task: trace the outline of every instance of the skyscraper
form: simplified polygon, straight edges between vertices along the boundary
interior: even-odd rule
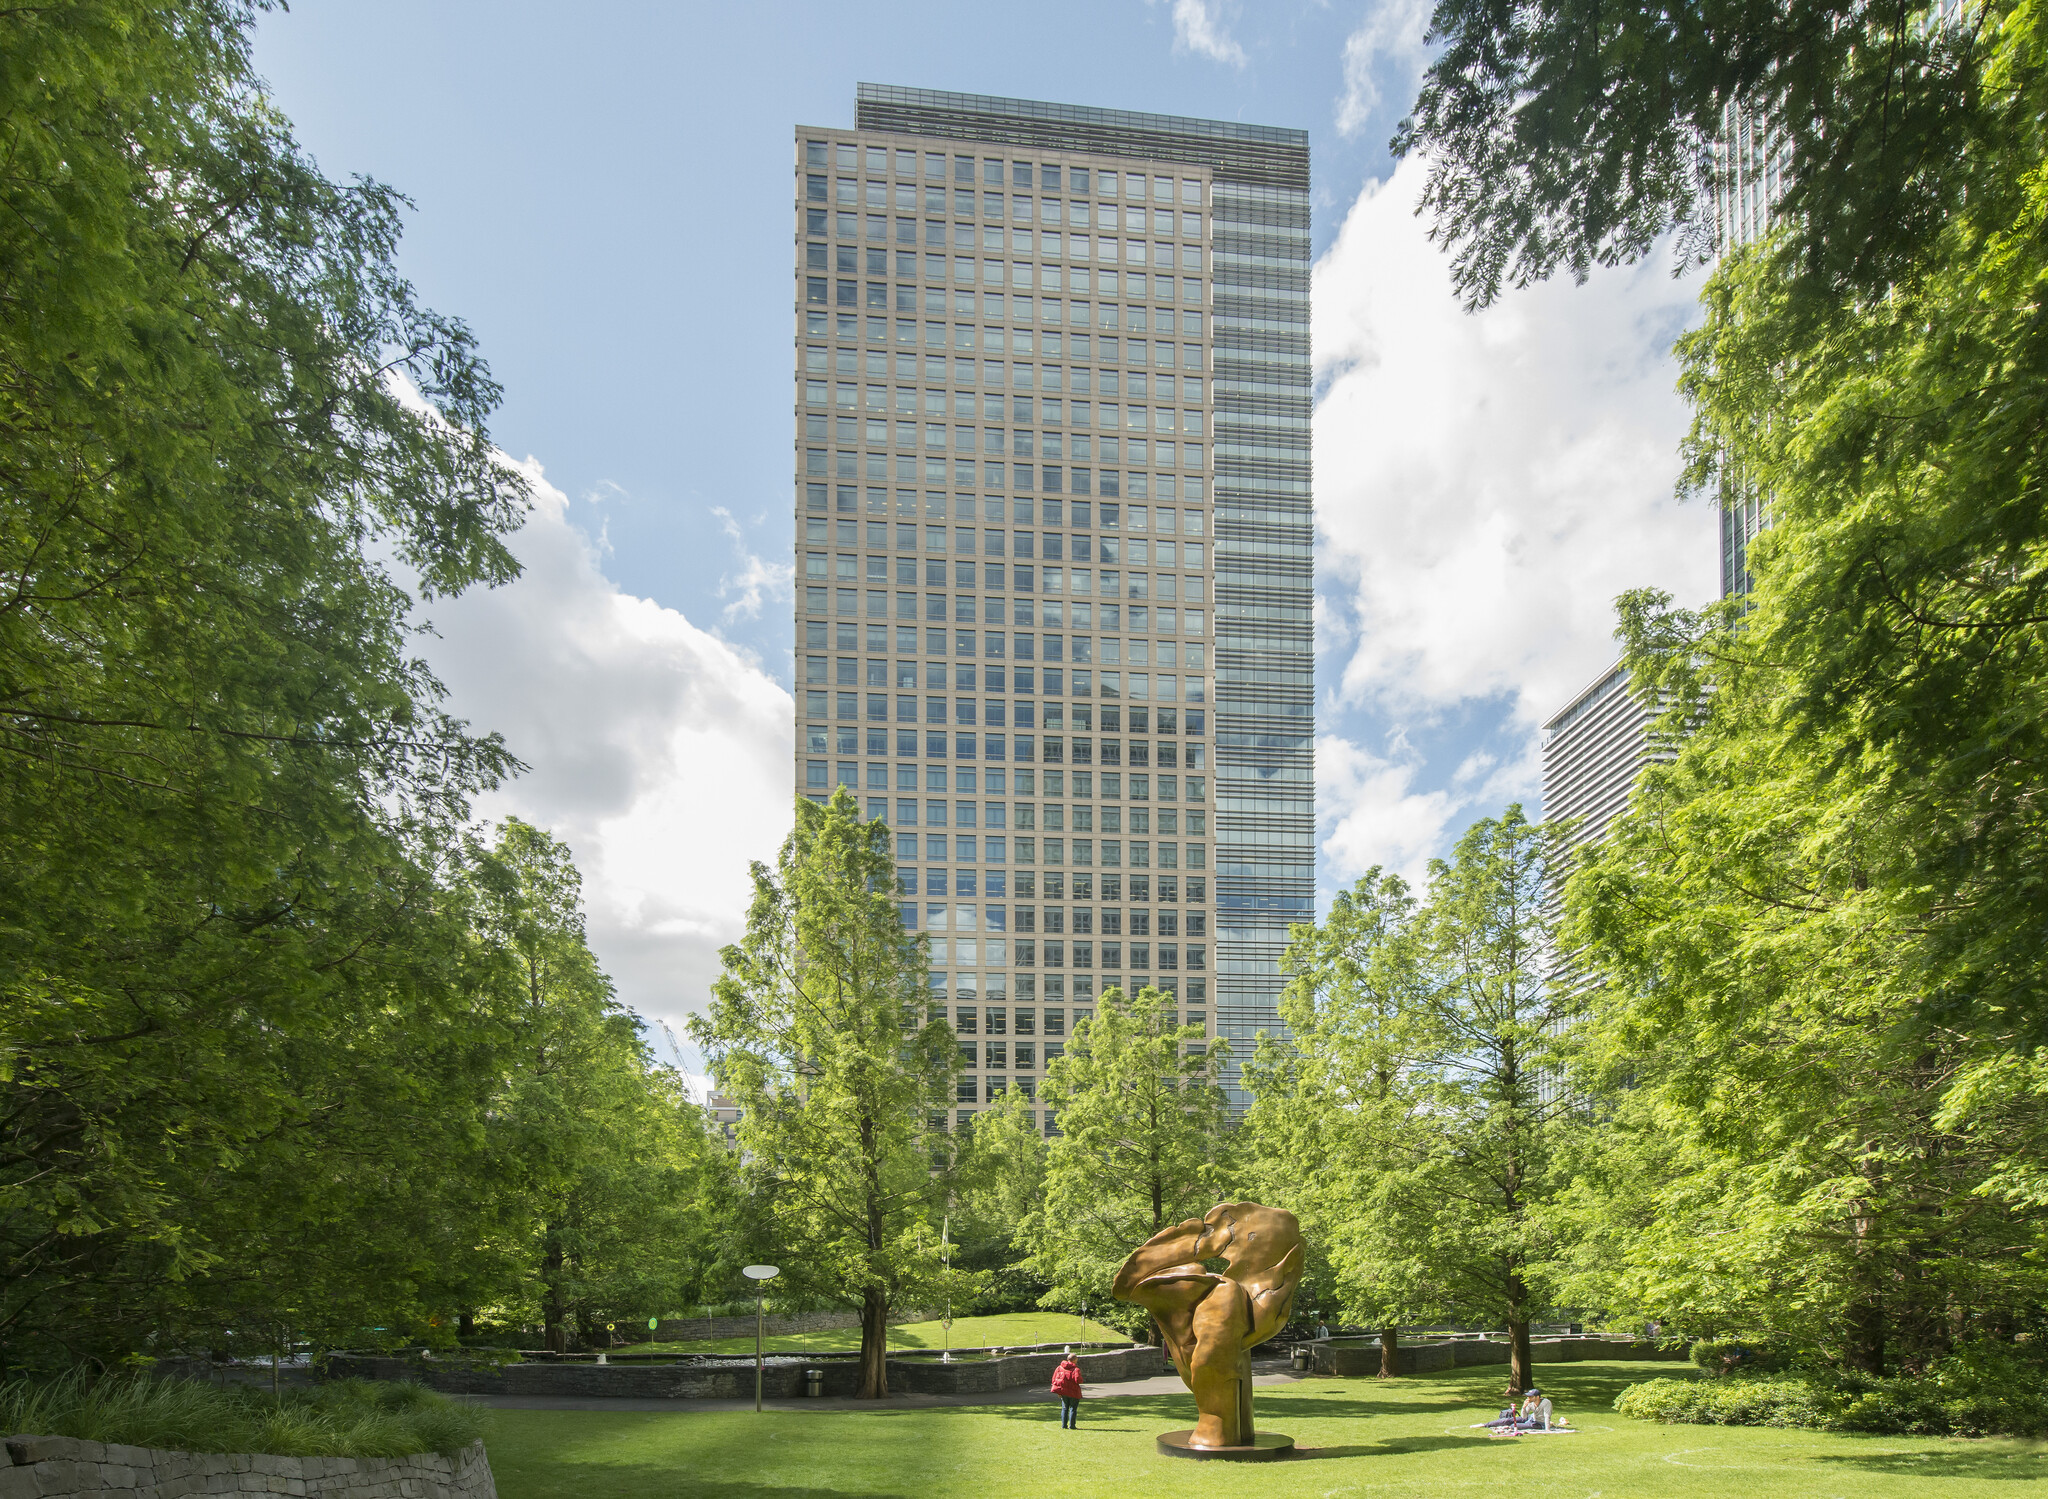
[[[854,129],[799,128],[795,141],[797,786],[814,797],[846,784],[894,831],[904,920],[933,941],[932,1008],[954,1021],[962,1046],[961,1116],[1012,1088],[1034,1093],[1047,1061],[1106,986],[1170,988],[1187,1019],[1247,1050],[1257,1029],[1275,1030],[1285,924],[1312,913],[1313,838],[1308,159],[1303,131],[861,84]]]

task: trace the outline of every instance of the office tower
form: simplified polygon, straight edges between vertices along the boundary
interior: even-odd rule
[[[1644,703],[1631,686],[1626,668],[1618,663],[1606,671],[1545,724],[1542,751],[1543,818],[1547,821],[1575,821],[1569,845],[1574,850],[1601,839],[1613,821],[1627,810],[1636,781],[1647,764],[1669,762],[1673,756],[1671,745],[1651,732],[1660,706]],[[1588,977],[1572,950],[1556,949],[1545,968],[1548,983],[1570,990],[1582,988]],[[1553,925],[1562,917],[1562,881],[1546,890],[1543,910]]]
[[[1760,109],[1732,100],[1723,107],[1721,133],[1714,146],[1715,249],[1719,255],[1761,239],[1775,226],[1777,204],[1786,186],[1788,142]],[[1763,497],[1745,486],[1724,484],[1720,504],[1720,584],[1723,598],[1748,594],[1753,584],[1747,556],[1749,542],[1769,521]]]
[[[1626,668],[1618,664],[1606,671],[1545,724],[1542,751],[1543,816],[1548,822],[1575,818],[1577,825],[1570,842],[1574,848],[1600,839],[1615,818],[1625,812],[1636,780],[1645,766],[1671,760],[1671,748],[1650,732],[1660,708],[1644,703],[1630,685]]]
[[[853,129],[801,128],[795,134],[798,787],[816,797],[848,784],[895,834],[903,916],[933,941],[932,1009],[953,1019],[963,1048],[960,1118],[1014,1087],[1032,1093],[1077,1019],[1109,985],[1171,989],[1185,1019],[1239,1042],[1277,1025],[1278,961],[1287,922],[1313,910],[1307,147],[1301,131],[862,84]]]

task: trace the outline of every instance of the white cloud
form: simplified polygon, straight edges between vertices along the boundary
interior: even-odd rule
[[[1342,54],[1342,90],[1336,112],[1336,126],[1342,136],[1354,136],[1367,125],[1386,94],[1382,83],[1392,83],[1399,98],[1412,97],[1423,67],[1426,36],[1431,8],[1427,0],[1377,0],[1358,27],[1346,39]]]
[[[1582,288],[1565,279],[1506,295],[1491,309],[1467,316],[1450,288],[1447,259],[1413,212],[1425,167],[1413,159],[1361,193],[1315,273],[1314,345],[1319,361],[1315,448],[1320,536],[1318,637],[1325,697],[1318,765],[1326,874],[1345,881],[1376,862],[1410,872],[1468,821],[1515,799],[1537,800],[1537,727],[1614,658],[1612,599],[1627,587],[1656,584],[1693,603],[1711,596],[1717,582],[1716,517],[1708,506],[1679,504],[1672,493],[1687,414],[1676,390],[1670,343],[1693,313],[1696,283],[1672,281],[1660,260],[1597,274]],[[1401,733],[1456,722],[1492,741],[1451,776],[1432,774]],[[1364,747],[1383,733],[1393,742],[1378,754]]]
[[[1223,0],[1169,0],[1177,47],[1218,62],[1244,67],[1247,56],[1237,42],[1229,36],[1222,17]]]
[[[734,648],[691,623],[682,613],[624,593],[603,574],[596,546],[567,519],[568,500],[527,460],[536,500],[530,520],[512,541],[525,572],[511,585],[436,603],[427,656],[450,690],[450,709],[480,730],[498,729],[531,770],[476,805],[481,817],[520,816],[566,840],[582,868],[592,946],[626,1002],[649,1019],[679,1020],[704,1004],[721,946],[739,935],[749,894],[747,862],[771,858],[790,824],[793,710],[789,693]]]
[[[1612,598],[1628,587],[1655,583],[1692,602],[1708,597],[1716,580],[1715,517],[1707,506],[1679,504],[1672,492],[1687,415],[1675,388],[1670,342],[1693,311],[1693,283],[1673,281],[1655,259],[1574,286],[1565,278],[1504,296],[1492,309],[1465,315],[1450,289],[1447,261],[1413,213],[1424,166],[1410,159],[1386,183],[1367,186],[1316,271],[1314,343],[1319,358],[1315,451],[1326,609],[1348,616],[1326,639],[1350,646],[1334,691],[1340,701],[1414,715],[1505,694],[1519,723],[1536,725],[1614,656]]]
[[[726,507],[714,507],[712,513],[720,518],[724,530],[740,559],[740,572],[721,577],[718,596],[731,599],[722,612],[726,621],[757,617],[764,601],[771,598],[790,599],[794,574],[794,565],[774,563],[752,552],[747,546],[744,531]]]
[[[1398,734],[1382,756],[1340,734],[1326,733],[1316,739],[1318,814],[1322,875],[1334,885],[1347,885],[1376,865],[1398,874],[1420,889],[1429,859],[1443,854],[1458,832],[1475,817],[1497,813],[1509,802],[1529,796],[1536,774],[1534,742],[1524,756],[1505,762],[1484,750],[1466,757],[1445,787],[1419,791],[1415,784],[1426,768],[1423,759]]]

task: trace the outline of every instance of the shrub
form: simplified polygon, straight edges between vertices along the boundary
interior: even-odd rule
[[[1889,1434],[1982,1436],[2000,1434],[2034,1437],[2048,1435],[2048,1399],[2039,1365],[1997,1345],[1978,1345],[1934,1364],[1924,1376],[1885,1378],[1823,1371],[1776,1379],[1746,1375],[1710,1380],[1657,1379],[1628,1387],[1616,1400],[1614,1409],[1626,1416],[1672,1423],[1751,1425]]]
[[[415,1384],[346,1380],[272,1396],[265,1391],[135,1375],[93,1377],[77,1374],[52,1381],[16,1380],[0,1385],[0,1430],[183,1451],[261,1453],[292,1456],[399,1457],[434,1451],[453,1454],[480,1437],[485,1423],[482,1413]]]
[[[1718,1376],[1730,1373],[1781,1373],[1791,1366],[1794,1360],[1790,1350],[1770,1340],[1758,1339],[1702,1339],[1693,1344],[1690,1356],[1693,1363],[1708,1374]]]

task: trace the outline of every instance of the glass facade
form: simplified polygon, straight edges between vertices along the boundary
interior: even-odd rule
[[[952,1020],[962,1045],[961,1119],[1010,1088],[1028,1092],[1105,987],[1170,989],[1186,1020],[1232,1037],[1242,1058],[1257,1029],[1277,1030],[1278,959],[1288,922],[1311,914],[1313,829],[1306,136],[1294,131],[862,84],[854,130],[798,129],[795,142],[797,786],[815,797],[847,784],[895,833],[904,920],[932,937],[932,1013]]]

